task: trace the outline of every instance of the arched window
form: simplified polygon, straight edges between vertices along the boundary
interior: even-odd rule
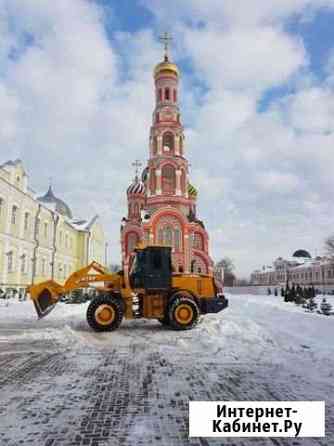
[[[26,261],[27,257],[26,254],[23,254],[21,257],[21,273],[24,273],[22,274],[26,273]]]
[[[24,229],[26,232],[29,228],[29,214],[27,211],[24,216]]]
[[[160,103],[162,100],[162,90],[160,87],[159,91],[158,96]]]
[[[173,231],[171,227],[167,226],[164,230],[164,244],[167,246],[172,246],[173,242]]]
[[[131,216],[132,210],[132,206],[130,202],[128,205],[128,213],[129,219]]]
[[[136,203],[134,205],[134,214],[135,216],[139,216],[139,205],[140,204]]]
[[[163,193],[171,194],[175,194],[176,184],[176,176],[174,167],[170,165],[167,165],[162,168],[162,189]]]
[[[165,100],[168,101],[170,100],[170,90],[169,88],[165,88]]]
[[[12,273],[14,268],[14,256],[13,251],[10,251],[7,255],[7,267],[8,273]]]
[[[194,235],[193,242],[193,246],[195,249],[202,250],[204,249],[203,237],[202,236],[200,233],[195,233]]]
[[[163,149],[166,151],[174,151],[174,149],[175,143],[174,145],[175,140],[174,135],[170,132],[165,132],[163,135]]]
[[[14,205],[12,208],[12,212],[11,223],[15,225],[17,221],[18,207]]]
[[[174,248],[175,250],[179,251],[182,247],[182,240],[183,238],[182,233],[182,229],[181,224],[178,219],[169,215],[165,215],[160,218],[156,227],[155,237],[155,241],[159,244],[170,246]]]
[[[177,102],[177,92],[175,88],[173,91],[173,101],[176,102]]]

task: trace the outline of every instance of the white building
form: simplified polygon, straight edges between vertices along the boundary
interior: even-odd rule
[[[3,291],[9,288],[23,291],[28,285],[49,279],[53,279],[62,283],[69,274],[93,260],[104,263],[105,247],[105,240],[102,227],[97,215],[88,221],[74,219],[68,205],[62,200],[55,196],[51,186],[45,195],[38,197],[29,186],[28,178],[21,160],[6,162],[0,166],[0,289]]]
[[[272,266],[264,266],[251,274],[251,284],[265,286],[285,286],[286,282],[298,284],[302,286],[310,285],[319,286],[334,286],[334,262],[327,257],[320,257],[312,258],[310,254],[304,250],[297,250],[291,258],[287,259],[280,257],[275,260]]]

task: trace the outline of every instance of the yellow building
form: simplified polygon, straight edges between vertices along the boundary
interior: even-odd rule
[[[45,195],[39,197],[29,188],[28,177],[20,160],[6,162],[0,166],[0,289],[5,290],[9,288],[23,291],[27,285],[52,278],[61,283],[70,273],[94,260],[100,263],[105,263],[105,236],[97,215],[89,221],[74,219],[70,209],[66,203],[54,195],[51,185]]]

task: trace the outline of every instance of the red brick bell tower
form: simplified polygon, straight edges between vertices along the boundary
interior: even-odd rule
[[[129,255],[138,241],[142,241],[146,244],[168,245],[172,247],[173,266],[175,272],[212,274],[212,262],[208,250],[208,235],[202,221],[198,219],[196,206],[197,196],[197,190],[189,183],[189,165],[185,155],[184,133],[179,106],[179,96],[178,92],[180,75],[178,67],[170,61],[168,53],[168,44],[170,39],[166,33],[161,39],[165,45],[164,60],[154,68],[155,100],[155,108],[153,114],[153,122],[150,130],[149,149],[149,159],[140,181],[137,175],[134,181],[127,190],[129,210],[127,218],[122,220],[121,236],[123,268],[127,270]]]

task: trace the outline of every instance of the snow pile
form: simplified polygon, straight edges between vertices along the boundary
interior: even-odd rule
[[[10,332],[10,339],[18,341],[27,338],[33,343],[35,339],[51,340],[66,347],[107,349],[112,345],[127,349],[131,346],[140,353],[143,343],[149,348],[167,352],[177,350],[179,354],[195,353],[204,360],[236,362],[243,361],[292,364],[294,368],[305,368],[305,361],[312,361],[312,370],[308,366],[308,371],[316,376],[329,376],[334,368],[334,346],[333,342],[334,316],[326,316],[308,312],[300,306],[282,301],[282,297],[246,295],[241,296],[229,295],[229,308],[221,313],[204,316],[196,329],[190,331],[176,332],[164,328],[156,320],[124,320],[119,330],[109,333],[95,333],[89,327],[86,321],[86,311],[88,304],[72,304],[58,303],[53,311],[42,320],[38,320],[31,301],[19,302],[13,299],[8,306],[0,303],[0,339],[4,344]],[[328,301],[334,304],[334,296],[328,296]],[[320,303],[323,296],[319,296],[315,299]]]

